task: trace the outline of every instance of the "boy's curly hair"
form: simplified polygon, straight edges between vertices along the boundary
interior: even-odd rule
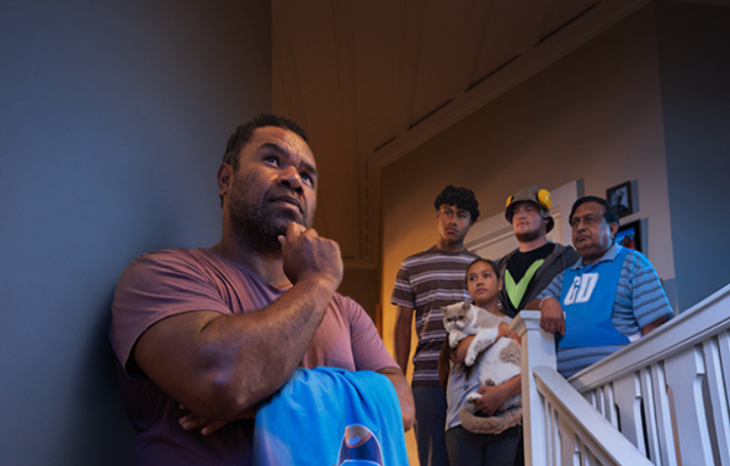
[[[466,188],[447,185],[437,197],[434,203],[435,210],[440,210],[441,205],[455,205],[457,208],[465,210],[469,212],[471,216],[471,222],[475,223],[480,214],[478,207],[478,202],[472,190]]]

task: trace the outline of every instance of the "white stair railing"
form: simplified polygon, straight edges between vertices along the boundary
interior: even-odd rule
[[[522,372],[523,416],[525,451],[525,462],[527,466],[589,465],[623,465],[642,466],[650,464],[637,448],[592,407],[556,370],[554,337],[539,329],[540,311],[523,311],[513,320],[512,328],[522,339]]]
[[[558,465],[614,465],[651,466],[651,462],[625,437],[587,401],[554,369],[542,366],[534,369],[538,390],[544,396],[547,422],[545,426],[546,438],[550,439],[547,458],[550,458],[547,464]]]
[[[524,311],[513,321],[513,329],[523,337],[523,402],[526,460],[527,465],[598,464],[639,465],[636,454],[656,465],[730,465],[730,378],[730,284],[650,334],[579,373],[566,382],[556,374],[553,338],[539,329],[539,311]],[[587,400],[595,409],[588,415],[579,399]],[[597,413],[608,422],[599,423],[593,418]],[[632,457],[628,459],[619,455],[629,451]],[[618,432],[623,441],[615,439]]]

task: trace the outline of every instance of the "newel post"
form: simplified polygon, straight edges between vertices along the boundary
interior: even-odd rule
[[[521,354],[522,392],[525,462],[526,466],[542,466],[548,464],[548,453],[546,435],[545,407],[542,398],[538,392],[533,369],[539,366],[545,366],[555,369],[556,363],[554,336],[541,330],[540,325],[540,311],[529,311],[523,310],[514,319],[511,324],[511,329],[521,337]]]

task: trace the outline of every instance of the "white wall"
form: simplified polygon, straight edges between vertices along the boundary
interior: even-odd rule
[[[268,0],[203,2],[165,0],[150,2],[101,2],[31,0],[3,3],[0,19],[0,259],[0,408],[0,465],[108,465],[132,463],[132,429],[123,412],[117,392],[107,334],[113,290],[123,268],[138,254],[152,249],[213,244],[220,238],[220,209],[216,185],[216,173],[227,137],[238,124],[271,107],[270,8]]]
[[[644,8],[534,77],[463,120],[383,170],[383,275],[381,300],[385,303],[384,326],[386,343],[391,346],[394,321],[394,307],[388,304],[398,266],[404,257],[431,246],[437,240],[433,200],[444,186],[451,184],[469,187],[475,191],[484,218],[503,212],[506,198],[521,188],[533,184],[554,188],[575,180],[583,180],[585,193],[604,196],[606,188],[636,179],[638,212],[621,220],[646,219],[646,251],[671,295],[675,275],[671,234],[654,9],[651,5]]]

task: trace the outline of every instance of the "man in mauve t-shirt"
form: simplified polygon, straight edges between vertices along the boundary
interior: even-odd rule
[[[125,271],[119,281],[112,306],[111,343],[117,359],[120,385],[125,407],[136,430],[135,464],[250,465],[255,405],[271,396],[289,379],[297,367],[330,366],[354,371],[371,370],[384,375],[393,383],[399,399],[405,430],[410,429],[414,421],[412,394],[403,373],[385,349],[369,317],[357,303],[336,293],[344,271],[338,244],[320,236],[311,228],[316,203],[317,169],[303,130],[294,122],[270,115],[263,115],[238,128],[229,139],[217,178],[223,213],[222,241],[209,248],[157,251],[140,256]]]

